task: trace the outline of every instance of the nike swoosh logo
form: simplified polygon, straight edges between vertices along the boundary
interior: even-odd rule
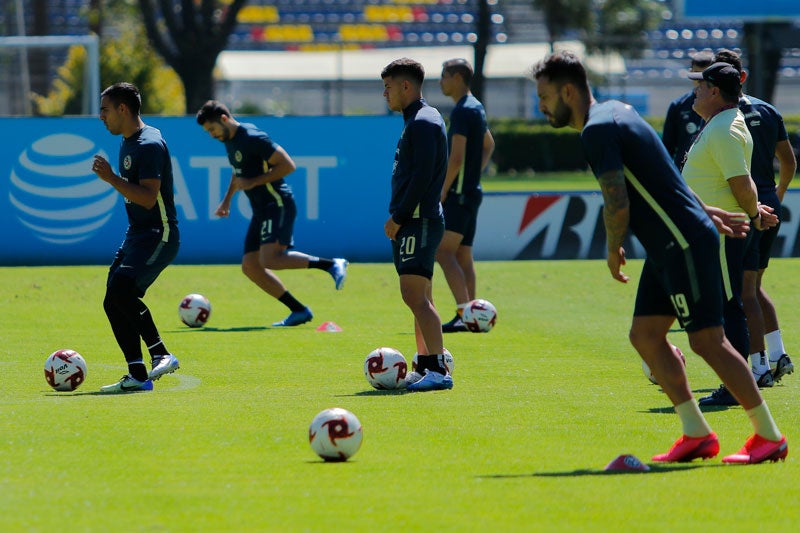
[[[415,257],[404,257],[406,258],[401,258],[401,262],[406,262],[406,261],[415,259]]]

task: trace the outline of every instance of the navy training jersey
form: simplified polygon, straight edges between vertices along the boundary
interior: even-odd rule
[[[667,112],[663,128],[662,140],[668,152],[678,169],[682,169],[686,155],[693,141],[703,122],[702,118],[692,109],[695,99],[694,92],[690,91],[670,103]]]
[[[481,188],[480,183],[482,169],[483,139],[488,128],[484,106],[477,98],[468,93],[459,100],[450,115],[450,125],[448,133],[448,146],[452,148],[452,138],[454,134],[463,135],[466,139],[465,157],[460,171],[448,191],[458,194],[467,194]]]
[[[664,250],[674,243],[686,249],[704,226],[716,232],[716,228],[675,167],[657,133],[636,112],[630,105],[614,100],[590,106],[588,119],[581,133],[581,139],[587,159],[594,173],[598,177],[606,172],[624,170],[630,205],[630,229],[646,249],[648,257],[659,262]]]
[[[403,110],[404,128],[397,145],[392,175],[392,196],[390,202],[389,211],[394,221],[401,225],[413,218],[443,218],[440,199],[446,173],[448,157],[447,136],[444,121],[439,111],[428,105],[423,98],[412,103]]]
[[[759,193],[766,192],[774,192],[776,187],[773,162],[777,143],[788,139],[788,135],[781,115],[773,106],[763,101],[748,95],[744,95],[739,100],[739,108],[744,116],[746,125],[753,139],[753,150],[750,168],[750,172]]]
[[[235,175],[241,178],[254,178],[264,174],[268,168],[267,162],[279,146],[273,142],[269,136],[254,125],[249,123],[240,123],[231,139],[224,142],[230,163],[234,169]],[[265,207],[274,203],[282,204],[284,198],[293,196],[291,188],[282,178],[273,182],[244,191],[250,202],[254,212],[258,212]]]
[[[134,232],[161,228],[167,236],[170,224],[178,224],[174,200],[173,177],[171,157],[166,143],[159,129],[146,125],[133,135],[122,140],[119,155],[118,166],[121,177],[130,183],[140,184],[142,179],[158,179],[161,183],[155,205],[149,209],[125,199],[125,205],[129,222],[129,230]]]

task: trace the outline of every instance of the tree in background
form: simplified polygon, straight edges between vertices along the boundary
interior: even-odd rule
[[[157,51],[179,76],[184,85],[186,109],[190,111],[199,109],[206,100],[214,97],[213,71],[218,55],[226,48],[229,36],[236,27],[238,13],[245,4],[247,0],[231,0],[227,7],[217,0],[138,0],[139,5],[148,37]]]
[[[99,0],[92,0],[87,14],[91,29],[101,35],[100,64],[101,89],[120,81],[127,81],[135,84],[143,93],[143,114],[185,114],[185,100],[180,79],[173,70],[169,68],[149,44],[136,12],[123,0],[103,3]],[[47,95],[33,94],[37,115],[56,116],[81,114],[85,85],[85,66],[87,59],[86,50],[80,46],[72,46],[69,50],[65,63],[57,69],[57,75]],[[90,95],[90,97],[99,99],[101,95]]]
[[[533,0],[533,6],[543,14],[548,34],[548,42],[552,53],[556,41],[564,37],[570,30],[589,31],[593,23],[592,14],[592,0]]]

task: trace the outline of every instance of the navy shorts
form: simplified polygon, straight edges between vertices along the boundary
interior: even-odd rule
[[[459,234],[463,236],[461,243],[464,246],[472,246],[476,230],[478,214],[478,210],[482,200],[482,192],[479,190],[469,194],[462,194],[448,193],[443,206],[445,221],[445,229]]]
[[[717,233],[709,231],[695,238],[688,249],[682,249],[675,244],[663,251],[663,260],[657,263],[649,257],[645,260],[637,292],[634,309],[634,316],[650,316],[654,315],[675,316],[686,331],[691,332],[722,325],[723,321],[723,284],[720,263],[720,242]]]
[[[778,225],[769,229],[764,231],[752,230],[744,260],[744,270],[749,271],[755,271],[767,269],[773,245],[778,235],[780,224],[780,219]],[[763,204],[767,205],[773,208],[780,218],[781,212],[781,205],[775,192],[767,193],[759,192],[759,201]]]
[[[111,282],[115,276],[125,276],[133,278],[138,289],[141,297],[164,269],[174,260],[177,255],[179,247],[179,234],[177,226],[172,225],[165,237],[162,229],[156,229],[136,232],[127,234],[121,246],[117,251],[113,262],[109,269],[107,281],[107,287]]]
[[[392,243],[394,265],[398,274],[403,275],[409,274],[422,276],[429,279],[433,278],[436,251],[444,233],[444,222],[440,219],[414,219],[402,225]]]
[[[270,204],[264,209],[253,215],[245,238],[244,249],[245,254],[259,250],[262,245],[277,242],[290,248],[293,248],[293,228],[296,215],[296,206],[292,198],[283,198],[283,206],[276,203]]]

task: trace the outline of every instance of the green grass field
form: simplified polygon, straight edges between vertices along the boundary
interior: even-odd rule
[[[640,262],[632,260],[625,270],[634,278],[628,286],[612,281],[603,261],[537,262],[480,262],[478,295],[492,301],[500,311],[497,327],[488,334],[453,333],[444,339],[455,358],[454,390],[414,394],[372,391],[362,374],[364,357],[382,344],[413,356],[412,319],[400,298],[396,274],[390,264],[352,264],[345,290],[336,293],[328,276],[317,271],[293,271],[280,274],[293,293],[314,309],[314,323],[286,330],[266,327],[286,314],[282,306],[257,292],[235,266],[172,266],[165,271],[146,297],[168,346],[181,360],[181,370],[158,381],[153,392],[116,395],[96,395],[100,386],[115,382],[126,370],[101,308],[106,267],[0,268],[2,407],[0,531],[522,531],[753,531],[766,525],[777,531],[794,529],[800,516],[796,502],[800,496],[798,376],[787,376],[783,385],[763,391],[792,451],[785,463],[748,466],[724,466],[719,458],[740,448],[752,429],[741,407],[705,412],[721,441],[721,456],[708,462],[653,467],[649,473],[607,474],[602,468],[619,454],[630,453],[647,463],[680,436],[680,425],[666,397],[643,376],[639,359],[626,340]],[[319,461],[307,442],[308,424],[320,410],[335,406],[350,409],[365,427],[362,449],[347,463],[332,464]],[[780,309],[788,348],[797,352],[800,318],[794,311],[800,293],[799,260],[774,260],[764,282]],[[53,393],[43,378],[43,364],[49,352],[70,347],[84,355],[89,367],[87,381],[74,393]],[[204,292],[214,305],[211,319],[205,329],[189,329],[178,322],[177,304],[189,292]],[[703,395],[718,385],[717,377],[689,349],[684,335],[676,332],[670,339],[685,351],[693,390]],[[434,286],[442,316],[449,320],[454,305],[439,272]],[[334,321],[344,329],[339,333],[314,331],[322,321]]]

